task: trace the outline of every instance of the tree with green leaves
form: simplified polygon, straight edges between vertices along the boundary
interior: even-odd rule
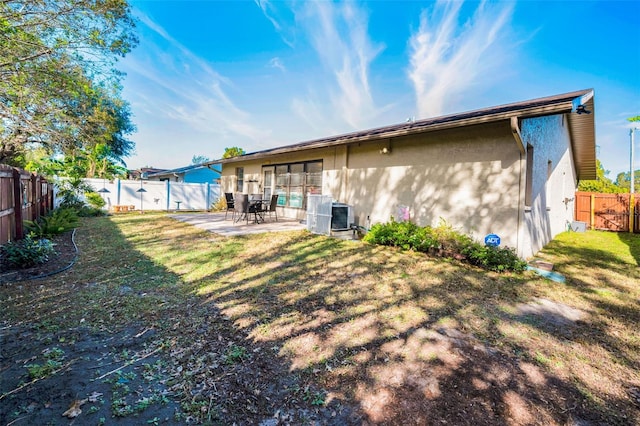
[[[236,147],[231,147],[229,148],[225,148],[225,151],[222,157],[224,159],[236,157],[241,156],[245,154],[245,152],[242,148]]]
[[[191,164],[194,165],[198,165],[209,161],[211,160],[207,157],[203,155],[195,155],[192,157]]]
[[[111,148],[107,145],[99,143],[89,149],[83,150],[79,150],[74,153],[58,157],[53,157],[42,154],[42,149],[30,153],[24,169],[31,171],[47,176],[53,176],[73,178],[97,178],[112,179],[116,177],[121,178],[126,178],[128,171],[121,159],[112,152]]]
[[[630,186],[630,172],[620,172],[616,178],[615,185],[622,189],[625,192],[629,192]],[[640,169],[634,171],[634,184],[635,192],[640,194]]]
[[[133,143],[125,138],[134,130],[128,105],[120,96],[121,88],[119,83],[122,76],[114,67],[117,60],[127,54],[138,43],[134,31],[135,26],[127,0],[1,0],[0,5],[0,162],[20,166],[25,166],[28,151],[40,147],[49,155],[64,154],[73,156],[79,151],[91,151],[98,143],[110,146],[112,154],[121,158],[133,151]]]
[[[595,180],[582,180],[578,182],[578,191],[609,193],[619,193],[625,191],[612,182],[607,176],[611,171],[605,170],[600,160],[597,158],[596,163],[597,168],[596,173],[597,176]]]
[[[616,180],[616,184],[624,188],[628,191],[631,187],[631,171],[623,173],[619,173]],[[640,170],[633,170],[634,186],[634,192],[637,193],[640,191]],[[640,115],[636,115],[638,116],[631,117],[626,120],[633,123],[640,122]],[[634,129],[630,129],[631,133],[635,131]]]

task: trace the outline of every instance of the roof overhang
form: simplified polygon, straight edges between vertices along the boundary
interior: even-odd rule
[[[594,92],[591,89],[589,98],[582,96],[578,103],[574,102],[574,107],[577,109],[572,109],[572,113],[567,115],[569,125],[574,161],[577,172],[577,176],[579,180],[595,180],[597,176],[596,157],[595,114]]]
[[[403,136],[469,126],[506,120],[511,123],[512,118],[522,119],[550,115],[567,114],[568,118],[573,154],[579,180],[595,179],[596,164],[595,149],[595,126],[594,93],[592,89],[588,89],[564,94],[466,112],[427,119],[323,138],[246,154],[241,156],[213,161],[207,164],[219,163],[225,164],[262,159],[278,155],[376,140],[396,138]]]

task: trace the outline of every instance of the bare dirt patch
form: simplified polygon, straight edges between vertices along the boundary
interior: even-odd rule
[[[526,304],[518,304],[517,309],[519,315],[537,317],[542,321],[547,323],[552,326],[569,327],[575,326],[578,321],[583,321],[588,317],[587,313],[579,309],[573,308],[565,304],[542,298],[537,298]]]
[[[38,276],[55,271],[73,257],[60,254],[60,262],[41,266],[41,274],[33,267],[23,281],[4,283],[1,289],[1,308],[9,314],[0,320],[0,424],[88,424],[203,424],[237,425],[360,424],[359,414],[346,403],[326,400],[326,393],[312,382],[289,370],[272,346],[253,344],[213,304],[204,304],[172,287],[164,288],[140,270],[138,279],[129,275],[127,261],[117,256],[117,266],[99,252],[105,247],[88,243],[97,236],[81,232],[78,238],[82,256],[73,267],[61,273],[36,280],[27,279],[29,275]],[[155,273],[153,264],[134,255],[128,260],[139,267],[141,261]],[[124,270],[124,279],[110,282]],[[95,274],[104,272],[104,277],[97,280]],[[75,252],[72,245],[63,246]]]
[[[0,363],[3,375],[0,420],[1,424],[97,424],[116,421],[120,424],[139,424],[142,419],[172,420],[179,407],[167,397],[168,389],[160,380],[164,366],[153,347],[154,331],[142,333],[139,328],[133,327],[117,332],[98,332],[82,327],[64,330],[49,329],[42,327],[15,326],[3,328],[0,332]],[[65,418],[63,414],[77,401],[81,401],[77,415]]]

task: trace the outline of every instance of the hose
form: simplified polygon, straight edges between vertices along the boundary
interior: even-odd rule
[[[30,277],[9,281],[14,283],[31,280],[36,280],[44,278],[58,274],[65,271],[69,269],[76,263],[78,256],[79,251],[77,245],[75,241],[75,234],[77,228],[74,228],[72,235],[72,242],[74,249],[75,253],[74,257],[69,264],[62,268],[58,270],[50,272],[33,277]]]

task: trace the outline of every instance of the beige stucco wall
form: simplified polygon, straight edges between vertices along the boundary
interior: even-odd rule
[[[332,196],[335,200],[353,205],[357,224],[367,227],[376,222],[385,222],[397,214],[399,205],[408,207],[411,219],[421,225],[437,225],[442,218],[480,240],[488,233],[496,233],[501,236],[504,245],[515,247],[517,243],[520,194],[521,156],[507,121],[378,141],[357,143],[346,146],[313,150],[271,157],[266,160],[227,164],[223,167],[222,184],[224,192],[235,192],[235,166],[245,167],[245,193],[262,192],[261,171],[263,165],[322,159],[323,163],[323,194]],[[304,219],[305,212],[298,209],[282,209],[281,215]],[[379,153],[384,146],[390,149],[389,155]]]
[[[391,140],[389,154],[380,154],[381,144],[365,144],[350,147],[349,154],[346,192],[340,200],[353,205],[359,224],[364,225],[388,221],[392,215],[397,218],[400,205],[408,207],[411,219],[420,225],[437,225],[441,218],[458,228],[480,240],[488,233],[496,233],[502,238],[503,244],[515,247],[518,235],[517,225],[519,200],[520,154],[508,124],[504,122],[423,134]]]
[[[573,217],[573,202],[576,186],[576,172],[573,165],[568,126],[562,115],[524,119],[521,124],[521,134],[525,148],[529,144],[534,147],[532,190],[532,204],[525,208],[524,202],[526,167],[526,155],[520,152],[508,121],[498,122],[382,140],[356,143],[345,146],[317,149],[278,155],[259,160],[224,164],[221,183],[224,192],[235,192],[235,167],[245,167],[245,193],[262,193],[262,166],[316,160],[323,160],[323,194],[332,196],[334,200],[353,205],[356,223],[367,228],[378,222],[388,222],[392,216],[397,218],[400,205],[408,208],[411,220],[420,225],[437,225],[441,218],[479,240],[489,233],[496,233],[501,237],[503,246],[516,247],[521,257],[530,257],[566,227]],[[280,208],[279,215],[305,220],[305,210]],[[385,155],[380,152],[385,146],[390,152]]]
[[[573,220],[575,191],[577,187],[577,176],[572,157],[569,130],[566,118],[561,115],[524,119],[521,125],[521,132],[524,143],[532,145],[534,149],[532,191],[533,199],[530,207],[523,210],[523,221],[525,225],[522,229],[523,252],[520,254],[524,257],[532,256],[552,239],[557,234],[566,230],[568,224]]]

